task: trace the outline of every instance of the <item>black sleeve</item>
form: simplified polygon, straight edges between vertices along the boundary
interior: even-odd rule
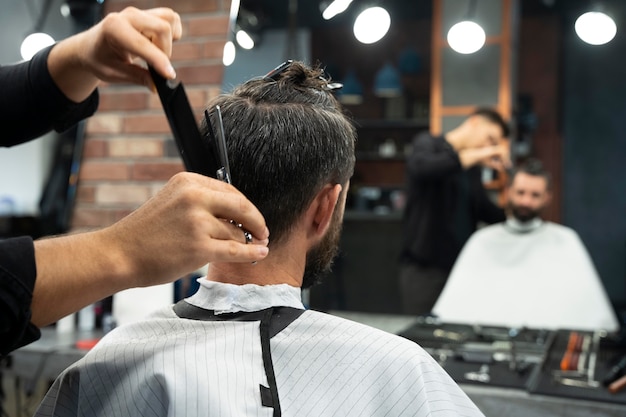
[[[433,137],[426,133],[421,133],[413,141],[413,149],[411,154],[407,160],[407,169],[410,176],[415,179],[434,179],[446,176],[452,173],[461,172],[462,168],[458,154],[447,142],[443,137]]]
[[[36,275],[36,270],[33,240],[29,237],[19,237],[4,240],[0,240],[0,355],[5,355],[15,349],[37,340],[40,336],[40,330],[30,322],[31,316],[31,304]]]
[[[0,67],[0,123],[4,132],[0,136],[0,146],[12,146],[36,138],[53,129],[62,132],[84,118],[91,116],[96,111],[98,104],[98,94],[97,90],[83,102],[75,103],[67,98],[54,82],[48,70],[47,59],[52,47],[49,47],[38,53],[29,61],[7,66]]]

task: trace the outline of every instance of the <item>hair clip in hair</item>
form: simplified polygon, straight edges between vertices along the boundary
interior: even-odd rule
[[[332,92],[333,91],[343,88],[343,84],[338,82],[330,82],[325,85],[325,89]]]
[[[287,60],[269,72],[265,75],[265,78],[269,78],[275,81],[277,81],[280,75],[285,71],[292,65],[293,61],[294,60]]]

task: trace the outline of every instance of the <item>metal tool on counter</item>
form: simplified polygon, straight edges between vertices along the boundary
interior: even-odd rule
[[[473,381],[484,383],[489,383],[491,379],[489,372],[489,365],[483,364],[477,372],[468,372],[464,374],[464,378],[468,380]]]
[[[583,335],[578,332],[570,332],[567,346],[560,363],[560,370],[553,371],[553,377],[556,382],[569,386],[585,388],[599,388],[600,382],[595,379],[595,371],[600,340],[606,332],[601,331],[596,331],[591,335],[587,334]]]

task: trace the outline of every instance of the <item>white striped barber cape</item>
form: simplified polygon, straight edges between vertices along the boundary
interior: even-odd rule
[[[188,305],[209,317],[180,318],[179,304],[160,311],[143,321],[123,326],[110,333],[82,359],[61,374],[47,394],[35,415],[64,417],[75,416],[139,416],[146,417],[185,416],[265,416],[269,417],[284,416],[482,416],[482,414],[443,369],[418,345],[406,339],[354,322],[322,313],[291,308],[270,308],[261,312],[216,316],[211,311]],[[267,343],[270,354],[263,347],[264,333],[270,334]],[[269,329],[266,325],[268,316],[273,324]]]

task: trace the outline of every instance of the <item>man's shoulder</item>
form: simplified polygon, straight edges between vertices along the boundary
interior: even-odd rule
[[[301,317],[302,322],[306,322],[307,332],[311,337],[318,338],[327,338],[330,340],[342,340],[349,338],[351,343],[360,344],[367,341],[376,341],[385,347],[381,348],[380,346],[376,349],[391,350],[398,351],[397,346],[403,346],[406,353],[415,352],[423,353],[429,356],[418,344],[405,338],[379,329],[366,324],[361,323],[345,318],[312,310],[307,310]]]
[[[549,222],[544,222],[544,230],[550,235],[552,239],[563,243],[578,244],[582,245],[582,241],[578,233],[573,229],[567,226],[560,224]]]
[[[555,223],[548,221],[544,221],[544,227],[549,230],[555,233],[559,233],[565,235],[578,236],[577,232],[573,229],[567,226],[561,224]]]

